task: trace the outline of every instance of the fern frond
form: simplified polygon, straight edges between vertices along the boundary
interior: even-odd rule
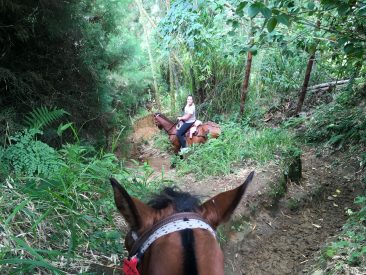
[[[70,115],[69,113],[62,109],[59,109],[55,108],[51,110],[50,110],[46,107],[42,106],[34,110],[28,114],[25,118],[25,123],[29,128],[40,129],[48,125],[54,121],[64,116],[65,114]]]

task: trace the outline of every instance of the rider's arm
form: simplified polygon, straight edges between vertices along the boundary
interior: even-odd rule
[[[189,119],[192,115],[193,114],[187,113],[186,114],[180,117],[178,117],[178,120],[182,120],[185,121]]]

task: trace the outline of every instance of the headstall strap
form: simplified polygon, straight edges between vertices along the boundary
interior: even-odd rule
[[[172,215],[158,222],[152,226],[152,228],[143,233],[134,243],[132,248],[129,254],[129,259],[133,258],[137,254],[139,259],[143,254],[154,241],[159,238],[170,233],[190,228],[190,229],[199,228],[207,230],[216,238],[215,232],[205,219],[198,214],[193,212],[180,212]]]

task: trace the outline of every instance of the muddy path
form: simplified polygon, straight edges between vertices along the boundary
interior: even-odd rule
[[[354,207],[353,202],[354,198],[361,192],[357,161],[342,153],[333,154],[327,153],[320,154],[311,148],[304,148],[304,153],[302,157],[303,177],[301,184],[289,184],[287,192],[276,204],[271,195],[271,184],[279,181],[282,176],[279,172],[279,168],[273,164],[269,164],[264,167],[260,167],[244,163],[238,164],[233,174],[219,177],[211,177],[197,181],[193,175],[178,177],[174,169],[170,169],[170,155],[155,151],[145,143],[140,149],[140,159],[148,162],[158,175],[163,169],[166,177],[173,180],[182,190],[203,196],[202,200],[223,191],[236,187],[242,183],[250,171],[254,170],[256,175],[245,196],[235,212],[230,222],[220,229],[220,242],[225,255],[225,274],[312,274],[311,265],[315,255],[319,255],[321,249],[341,228],[347,218],[344,210]]]

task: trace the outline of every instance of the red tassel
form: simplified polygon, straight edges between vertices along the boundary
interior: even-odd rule
[[[125,275],[139,275],[139,273],[137,269],[137,266],[138,260],[136,256],[135,256],[130,259],[131,260],[125,259],[123,259],[123,270]]]

